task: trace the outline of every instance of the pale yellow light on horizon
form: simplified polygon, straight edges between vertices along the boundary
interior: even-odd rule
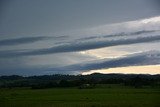
[[[160,74],[160,65],[149,65],[147,66],[132,66],[126,67],[112,68],[107,69],[95,70],[87,71],[82,73],[82,75],[85,75],[95,73],[102,73],[107,74],[112,73],[116,73],[131,74],[153,74],[151,75],[156,74]]]

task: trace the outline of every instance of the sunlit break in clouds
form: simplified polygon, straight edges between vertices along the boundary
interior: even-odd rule
[[[160,74],[160,13],[157,0],[125,0],[121,1],[113,0],[33,0],[23,0],[3,1],[0,2],[0,69],[0,75],[25,75],[23,76],[38,75],[63,74],[82,74],[84,75],[97,72],[104,73],[147,74]]]

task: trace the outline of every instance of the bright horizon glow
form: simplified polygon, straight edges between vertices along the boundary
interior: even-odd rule
[[[146,66],[136,66],[124,67],[112,68],[108,69],[94,70],[83,72],[82,75],[86,75],[94,73],[101,73],[106,74],[115,73],[130,74],[152,74],[150,75],[160,74],[160,65],[150,65]]]

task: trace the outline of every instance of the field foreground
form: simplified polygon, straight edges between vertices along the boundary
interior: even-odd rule
[[[27,88],[17,88],[13,89],[0,89],[0,107],[160,107],[160,101],[159,103],[160,95],[160,90],[158,89],[145,88],[141,89],[129,88],[106,88],[86,89],[68,88],[64,88],[42,89],[38,89],[34,90]]]

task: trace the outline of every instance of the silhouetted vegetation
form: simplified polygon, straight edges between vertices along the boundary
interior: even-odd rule
[[[127,74],[107,74],[93,73],[95,74],[87,75],[58,75],[60,74],[52,75],[35,76],[25,77],[15,75],[9,76],[1,76],[0,79],[0,88],[4,88],[23,87],[30,87],[33,89],[40,89],[58,87],[77,87],[81,89],[84,88],[93,88],[97,85],[95,84],[121,84],[125,86],[131,86],[136,88],[140,88],[144,86],[156,87],[160,87],[160,75],[145,75]]]

